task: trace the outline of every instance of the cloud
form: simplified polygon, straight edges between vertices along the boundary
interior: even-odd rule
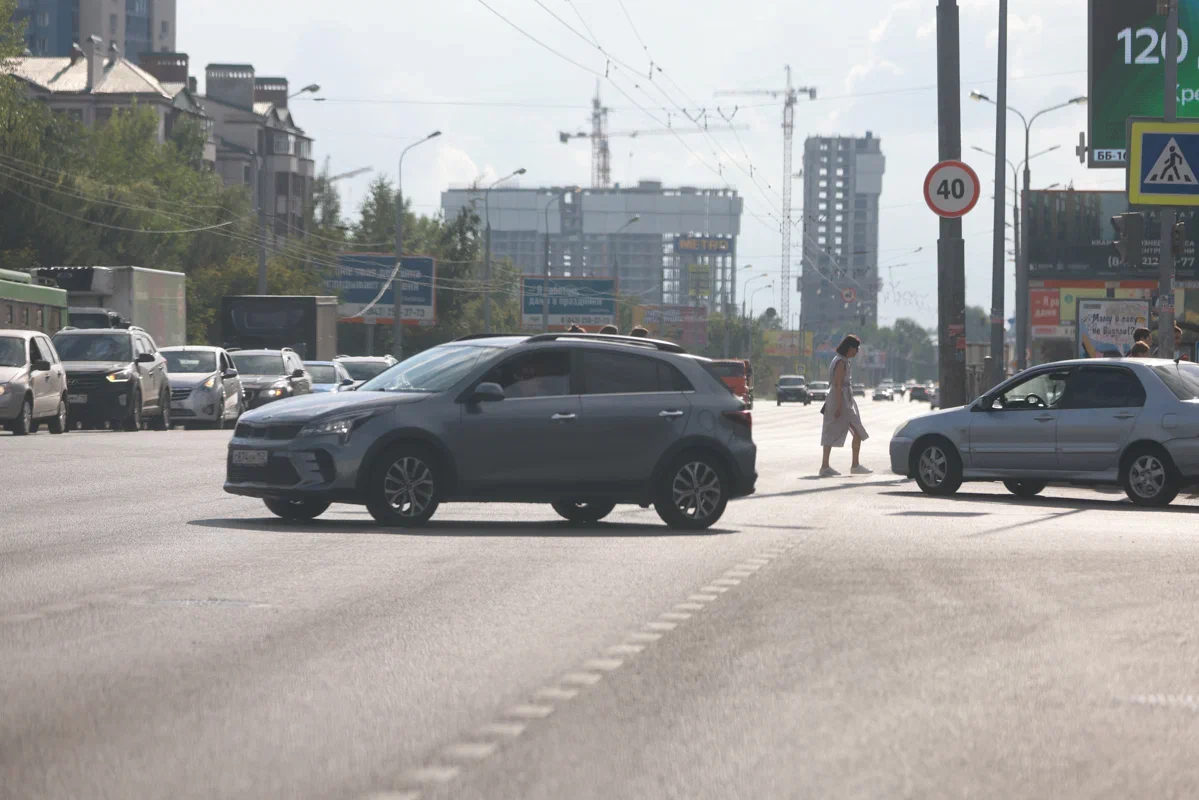
[[[1043,23],[1040,16],[1034,15],[1026,18],[1015,15],[1009,15],[1008,26],[1009,46],[1013,39],[1018,39],[1023,44],[1027,44],[1027,40],[1019,37],[1039,36],[1043,28]],[[989,49],[996,48],[998,39],[998,28],[993,28],[986,37],[986,44]]]
[[[915,3],[914,0],[901,0],[888,9],[884,17],[869,31],[868,35],[869,41],[873,44],[878,44],[883,40],[889,27],[895,16],[914,7]]]
[[[880,70],[888,72],[892,75],[898,76],[903,74],[903,69],[892,61],[869,54],[866,61],[856,64],[848,71],[845,81],[845,87],[847,91],[852,91],[855,85],[875,72]]]
[[[917,39],[926,39],[931,35],[935,34],[937,25],[935,15],[933,19],[918,26],[916,33]]]
[[[473,159],[464,151],[451,145],[437,145],[437,152],[435,162],[437,185],[443,187],[468,185],[483,176],[492,174],[494,170],[489,166],[481,172]]]

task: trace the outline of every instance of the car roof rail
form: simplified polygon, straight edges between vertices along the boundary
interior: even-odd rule
[[[80,330],[76,326],[72,326],[68,325],[69,326],[64,326],[60,328],[60,332],[63,331],[67,331]]]
[[[235,347],[227,347],[223,348],[227,353],[236,352],[242,350],[242,348],[234,346]]]
[[[140,332],[145,333],[145,329],[139,326],[133,325],[129,325],[127,330]]]
[[[496,338],[513,337],[523,335],[518,333],[475,333],[459,337],[454,340],[455,342],[492,338]]]
[[[587,341],[595,341],[637,346],[649,348],[664,352],[686,354],[687,350],[681,346],[672,342],[641,337],[605,334],[559,332],[535,334],[526,341],[530,343],[553,341],[564,339],[575,339]]]

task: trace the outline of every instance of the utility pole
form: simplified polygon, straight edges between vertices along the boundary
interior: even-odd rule
[[[1160,250],[1158,295],[1160,304],[1159,317],[1159,353],[1164,354],[1174,353],[1174,270],[1173,231],[1176,219],[1176,211],[1172,208],[1162,208],[1160,215]],[[1159,0],[1158,5],[1168,4],[1167,28],[1162,44],[1165,73],[1163,92],[1165,122],[1177,121],[1177,45],[1179,39],[1178,24],[1178,0]]]
[[[1004,243],[1005,213],[1007,82],[1008,0],[999,0],[996,123],[993,258],[990,345],[990,373],[984,377],[988,388],[1001,382],[1004,370],[1005,273],[1006,263]]]
[[[402,292],[403,216],[402,167],[404,157],[410,149],[442,135],[439,129],[403,149],[398,160],[397,178],[395,234],[396,265],[392,278],[392,284],[394,305],[393,322],[393,343],[394,357],[399,361],[403,360],[403,323]]]
[[[961,219],[941,217],[939,221],[938,258],[938,315],[939,373],[942,406],[948,408],[964,405],[966,398],[964,350],[957,350],[958,340],[965,337],[964,248]],[[937,11],[938,111],[939,161],[961,160],[960,76],[959,11],[956,0],[939,0]]]

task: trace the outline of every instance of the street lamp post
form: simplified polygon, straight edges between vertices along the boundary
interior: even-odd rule
[[[393,316],[393,349],[395,358],[399,361],[403,361],[402,277],[403,225],[402,165],[404,157],[409,150],[441,135],[441,131],[437,130],[402,150],[398,161],[395,233],[396,265],[392,281],[394,309]]]
[[[615,287],[614,292],[615,297],[614,301],[616,313],[616,322],[619,326],[620,318],[620,276],[619,253],[615,253],[614,260],[613,274]],[[627,228],[637,222],[641,219],[639,215],[634,215],[619,228],[615,232],[612,236],[617,236]]]
[[[773,282],[764,286],[754,290],[750,298],[750,315],[751,319],[755,317],[754,312],[754,301],[757,293],[764,290],[773,290],[774,286]]]
[[[1010,105],[1006,106],[1008,111],[1017,115],[1024,124],[1025,134],[1025,157],[1023,163],[1023,180],[1021,210],[1021,226],[1025,233],[1022,240],[1017,261],[1017,283],[1016,292],[1017,322],[1016,341],[1018,370],[1024,370],[1027,366],[1028,335],[1029,331],[1028,308],[1028,263],[1029,253],[1028,242],[1030,175],[1030,133],[1032,125],[1041,115],[1073,105],[1081,105],[1087,102],[1087,96],[1078,96],[1067,101],[1041,110],[1028,117]],[[971,99],[997,105],[990,97],[973,90],[970,95]]]
[[[484,286],[484,323],[485,333],[492,333],[491,316],[491,231],[489,219],[489,193],[495,186],[516,176],[525,174],[526,169],[522,167],[492,183],[485,191],[485,218],[486,222],[485,231]]]
[[[288,95],[288,99],[291,99],[305,93],[315,93],[320,91],[321,85],[313,83],[306,86],[294,93]]]

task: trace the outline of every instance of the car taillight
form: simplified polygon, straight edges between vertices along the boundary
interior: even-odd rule
[[[731,421],[745,426],[748,430],[752,431],[752,412],[744,408],[739,410],[731,410],[723,412],[723,416]]]

